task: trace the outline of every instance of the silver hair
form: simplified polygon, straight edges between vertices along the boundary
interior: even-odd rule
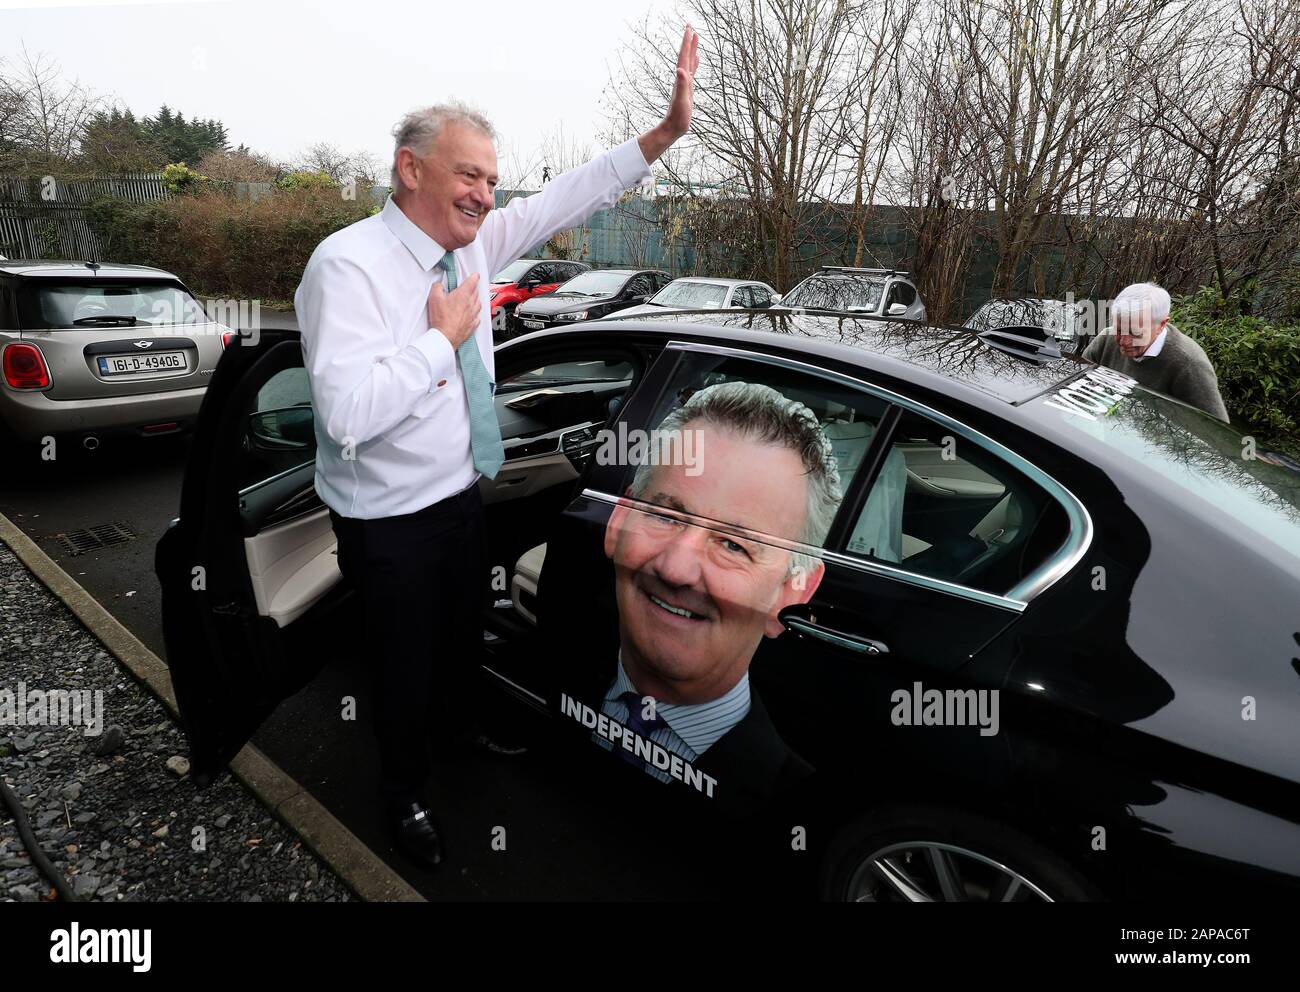
[[[680,431],[688,424],[698,421],[727,428],[750,440],[789,448],[800,454],[807,480],[807,503],[803,530],[797,539],[804,544],[818,546],[824,541],[842,499],[842,492],[838,466],[831,443],[813,412],[803,403],[788,398],[767,385],[744,382],[729,382],[708,387],[693,394],[683,405],[666,416],[657,428],[659,432]],[[639,465],[630,488],[633,498],[644,499],[652,483],[653,465],[647,462]],[[818,558],[806,553],[793,552],[790,571],[810,572]]]
[[[427,156],[434,140],[446,124],[455,123],[477,130],[495,142],[497,135],[492,125],[483,115],[459,101],[451,101],[410,112],[393,128],[394,144],[394,157],[390,175],[393,189],[399,189],[399,178],[397,168],[397,155],[403,147],[408,147],[419,157]]]
[[[1169,316],[1171,305],[1171,298],[1167,290],[1154,283],[1138,283],[1124,287],[1111,303],[1112,324],[1115,315],[1136,316],[1147,313],[1153,327]]]

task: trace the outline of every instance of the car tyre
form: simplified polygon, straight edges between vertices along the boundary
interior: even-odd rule
[[[821,896],[830,901],[902,902],[921,901],[1089,901],[1102,898],[1100,892],[1064,861],[1021,832],[982,816],[951,809],[915,806],[876,810],[838,831],[824,858],[820,882]]]

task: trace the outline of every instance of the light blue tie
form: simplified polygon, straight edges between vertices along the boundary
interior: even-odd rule
[[[469,405],[471,444],[474,466],[483,475],[490,479],[495,478],[504,460],[504,451],[494,404],[490,380],[473,334],[456,351]],[[447,292],[453,291],[458,286],[454,255],[449,251],[444,253],[438,265],[445,273]]]

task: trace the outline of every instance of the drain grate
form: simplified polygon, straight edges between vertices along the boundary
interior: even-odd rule
[[[119,545],[135,539],[136,535],[125,522],[115,521],[56,535],[68,556],[77,556],[89,552]]]

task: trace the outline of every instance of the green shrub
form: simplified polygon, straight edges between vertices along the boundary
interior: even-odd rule
[[[1215,367],[1222,396],[1234,423],[1248,433],[1255,434],[1265,446],[1278,447],[1294,455],[1300,454],[1300,326],[1275,324],[1258,317],[1241,315],[1237,301],[1224,301],[1213,288],[1203,288],[1176,301],[1170,321],[1200,344]]]
[[[186,163],[180,162],[166,165],[163,170],[163,182],[173,195],[187,195],[199,192],[210,180],[195,170],[188,167]]]
[[[276,191],[253,202],[210,191],[159,203],[135,204],[115,199],[99,199],[87,209],[87,217],[99,236],[105,260],[151,265],[176,273],[197,293],[220,298],[259,300],[265,305],[285,305],[292,299],[307,261],[317,245],[329,234],[369,215],[371,205],[368,200],[346,201],[336,188],[301,188]]]

